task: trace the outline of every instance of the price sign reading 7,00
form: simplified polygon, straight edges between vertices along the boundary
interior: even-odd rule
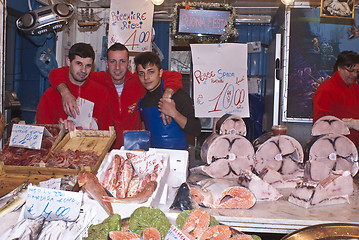
[[[222,111],[223,110],[228,109],[231,107],[235,107],[233,108],[239,109],[243,108],[242,105],[245,99],[245,90],[243,89],[235,89],[233,84],[226,83],[225,85],[219,94],[214,98],[209,100],[209,102],[215,102],[214,108],[213,109],[208,111],[209,113],[212,112]]]
[[[140,43],[145,43],[149,41],[150,37],[150,32],[148,31],[145,32],[143,31],[140,32],[139,36],[137,36],[137,30],[135,30],[125,42],[124,44],[125,46],[130,48],[130,50],[135,50],[135,47],[138,47]]]

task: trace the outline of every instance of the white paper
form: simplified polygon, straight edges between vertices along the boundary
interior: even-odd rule
[[[173,225],[171,225],[170,229],[166,236],[165,236],[164,240],[190,240],[180,229]]]
[[[54,178],[47,180],[48,181],[43,181],[39,183],[39,187],[43,188],[47,188],[51,189],[60,190],[61,184],[61,178],[52,179]]]
[[[68,117],[68,120],[72,120],[74,123],[75,127],[80,127],[84,129],[90,129],[97,130],[97,123],[95,129],[92,125],[93,121],[94,123],[93,117],[94,103],[88,100],[78,97],[76,101],[80,111],[80,114],[75,117],[77,118]]]
[[[76,220],[79,214],[83,196],[83,192],[74,192],[58,190],[51,189],[32,186],[28,188],[28,189],[24,215],[25,215],[25,218],[29,218],[34,219],[38,217],[43,216],[49,221],[55,220],[74,221]]]
[[[42,139],[44,132],[44,127],[42,126],[27,125],[19,124],[14,124],[12,128],[10,139],[9,146],[16,147],[28,148],[33,149],[40,149],[41,147]]]
[[[249,117],[248,83],[247,78],[247,44],[229,43],[223,44],[190,44],[191,48],[193,65],[194,103],[196,117],[220,117],[227,113],[230,114],[235,114],[243,118]]]
[[[154,167],[158,164],[160,164],[160,169],[163,167],[161,163],[162,157],[161,159],[154,150],[149,150],[139,154],[135,153],[134,154],[138,156],[131,158],[130,159],[130,160],[134,168],[134,169],[140,178],[152,173],[154,169]]]
[[[117,42],[124,44],[130,52],[140,52],[151,51],[152,28],[154,8],[153,3],[149,0],[111,0],[109,20],[109,24],[108,47]]]

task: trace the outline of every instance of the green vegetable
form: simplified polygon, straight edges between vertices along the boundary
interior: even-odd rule
[[[118,214],[114,214],[104,219],[102,223],[94,225],[95,224],[90,225],[90,226],[88,230],[88,237],[82,239],[86,240],[105,239],[107,239],[109,231],[120,231],[121,229],[121,216]]]
[[[141,235],[143,230],[152,227],[156,228],[160,233],[161,234],[161,238],[164,239],[167,234],[169,230],[171,225],[168,218],[166,216],[160,209],[149,207],[139,207],[131,214],[129,222],[129,227],[131,231],[140,235]]]
[[[261,240],[261,238],[257,235],[251,235],[254,240]]]
[[[194,211],[194,209],[190,210],[187,210],[183,211],[177,216],[176,221],[176,226],[181,229],[182,229],[187,218],[192,211]],[[219,225],[219,222],[212,216],[210,216],[210,227],[215,225]]]

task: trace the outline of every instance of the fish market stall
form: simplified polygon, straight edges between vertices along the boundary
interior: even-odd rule
[[[204,208],[210,215],[214,216],[217,220],[238,230],[245,232],[272,233],[281,233],[286,234],[306,226],[310,226],[315,224],[330,223],[355,223],[359,224],[359,196],[358,187],[359,181],[356,179],[355,184],[354,196],[350,197],[350,204],[340,204],[307,209],[294,205],[287,200],[292,189],[282,189],[283,197],[276,201],[265,201],[257,202],[251,209],[214,209]],[[168,209],[173,201],[177,188],[174,186],[169,186],[166,204],[157,206],[164,211],[168,215],[173,217],[177,215],[180,211]],[[204,178],[201,176],[195,176],[191,175],[188,180],[191,181],[197,181]]]

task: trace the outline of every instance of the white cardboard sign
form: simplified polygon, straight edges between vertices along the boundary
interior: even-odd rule
[[[166,236],[164,240],[190,240],[180,229],[173,225],[171,225],[170,229]]]
[[[76,220],[79,214],[83,196],[83,192],[74,192],[58,190],[33,186],[28,188],[27,197],[25,208],[25,217],[28,218],[34,219],[38,217],[43,216],[49,221],[55,220],[74,221]]]
[[[92,128],[91,125],[92,127],[91,123],[94,122],[93,117],[94,103],[88,100],[78,97],[76,100],[76,102],[79,108],[80,112],[80,114],[75,116],[77,117],[76,118],[68,117],[68,120],[72,120],[74,123],[75,127],[81,127],[84,129],[89,129],[98,130],[96,125],[96,128]]]
[[[220,117],[227,113],[239,115],[241,118],[249,117],[248,83],[247,78],[247,44],[229,43],[223,44],[190,44],[192,54],[193,68],[194,99],[195,113],[196,117]]]
[[[42,139],[44,132],[45,127],[41,126],[26,125],[20,124],[14,124],[12,128],[9,146],[16,147],[20,147],[34,149],[40,149],[41,147]]]
[[[109,20],[109,27],[108,46],[110,46],[117,42],[118,42],[126,46],[130,52],[140,52],[151,51],[152,28],[153,20],[154,6],[151,0],[111,0]]]

